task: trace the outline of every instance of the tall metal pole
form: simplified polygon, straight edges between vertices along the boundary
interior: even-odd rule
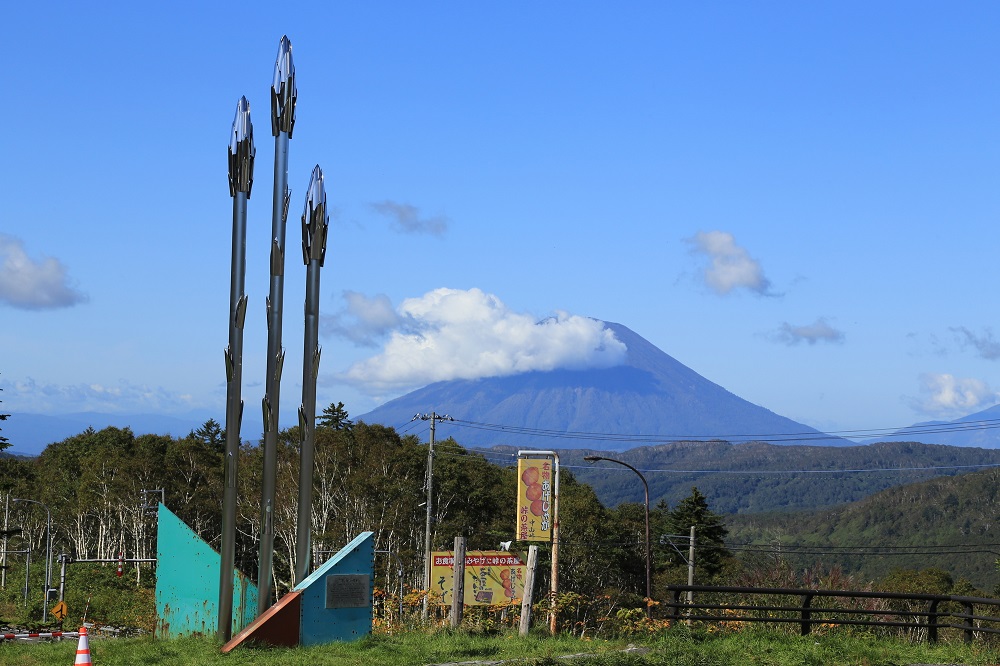
[[[286,36],[282,36],[275,65],[271,96],[271,126],[275,141],[274,173],[272,207],[272,237],[270,255],[270,292],[266,304],[268,335],[265,393],[262,403],[264,429],[261,514],[262,531],[260,547],[258,579],[258,616],[271,605],[271,584],[274,543],[274,523],[273,519],[277,469],[277,440],[279,415],[280,385],[284,355],[282,343],[283,293],[286,225],[290,193],[287,185],[288,145],[294,125],[297,94],[290,42]]]
[[[320,269],[324,264],[329,222],[323,173],[320,167],[315,165],[310,179],[302,221],[302,239],[303,259],[307,267],[306,282],[302,401],[299,412],[300,439],[301,443],[296,552],[296,567],[295,582],[299,583],[308,576],[310,570],[311,536],[311,519],[315,442],[316,387],[321,350],[318,344]]]
[[[651,618],[652,610],[651,602],[652,598],[651,593],[651,562],[650,529],[649,490],[647,481],[643,474],[637,469],[631,465],[620,460],[599,456],[585,456],[584,460],[590,462],[595,462],[601,460],[615,463],[626,467],[638,475],[644,486],[645,522],[646,597],[646,613],[648,618]]]
[[[247,203],[252,185],[255,150],[248,102],[245,97],[240,97],[231,133],[228,159],[230,194],[233,199],[233,229],[229,327],[229,345],[225,351],[227,379],[226,432],[220,578],[220,593],[218,619],[218,636],[224,643],[230,639],[232,631],[237,495],[237,479],[241,421],[243,408],[241,395],[242,375],[243,333],[247,301],[244,291],[245,284]]]

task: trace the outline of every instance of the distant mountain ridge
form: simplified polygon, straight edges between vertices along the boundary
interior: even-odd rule
[[[88,427],[100,430],[110,426],[131,429],[136,435],[147,434],[169,435],[182,438],[214,416],[207,412],[196,412],[175,416],[159,414],[114,414],[94,412],[82,412],[59,415],[51,415],[28,413],[12,413],[11,417],[3,422],[2,433],[9,439],[11,446],[7,453],[22,455],[38,455],[47,445],[84,432]]]
[[[1000,405],[995,405],[984,410],[950,421],[934,421],[918,423],[877,438],[866,440],[864,444],[892,441],[918,441],[926,443],[965,447],[1000,448]]]
[[[593,447],[619,451],[644,444],[704,438],[722,438],[732,441],[766,440],[783,444],[849,445],[853,442],[828,435],[746,401],[694,372],[622,324],[603,322],[628,349],[624,364],[605,369],[537,371],[502,377],[437,382],[386,403],[356,420],[402,428],[418,413],[448,414],[457,421],[439,425],[438,437],[452,436],[463,446],[519,445],[537,449]]]

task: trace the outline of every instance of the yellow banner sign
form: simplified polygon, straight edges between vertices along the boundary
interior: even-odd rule
[[[552,522],[552,461],[548,459],[527,459],[523,458],[518,460],[518,487],[516,539],[526,541],[547,541],[551,540]]]
[[[464,605],[506,605],[523,596],[525,565],[516,555],[503,551],[470,551],[466,553],[465,566]],[[450,551],[432,552],[431,572],[432,590],[441,597],[438,603],[444,605],[451,605],[454,592],[454,553]]]

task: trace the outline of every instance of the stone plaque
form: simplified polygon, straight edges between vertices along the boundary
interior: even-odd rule
[[[363,608],[371,606],[370,577],[366,574],[354,575],[330,575],[326,577],[326,608]]]

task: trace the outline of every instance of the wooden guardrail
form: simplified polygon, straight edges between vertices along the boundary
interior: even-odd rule
[[[1000,635],[1000,599],[992,599],[940,594],[779,588],[726,587],[694,585],[669,586],[670,601],[661,605],[671,619],[696,621],[733,622],[799,623],[802,636],[810,634],[814,625],[824,624],[875,627],[893,627],[926,631],[927,641],[937,642],[940,629],[952,628],[962,630],[965,642],[972,642],[976,633]],[[799,600],[797,604],[783,603],[781,597]],[[694,592],[692,603],[680,597]],[[824,605],[813,605],[817,600],[824,600]],[[746,603],[758,598],[762,603]],[[840,600],[839,604],[825,600]]]

